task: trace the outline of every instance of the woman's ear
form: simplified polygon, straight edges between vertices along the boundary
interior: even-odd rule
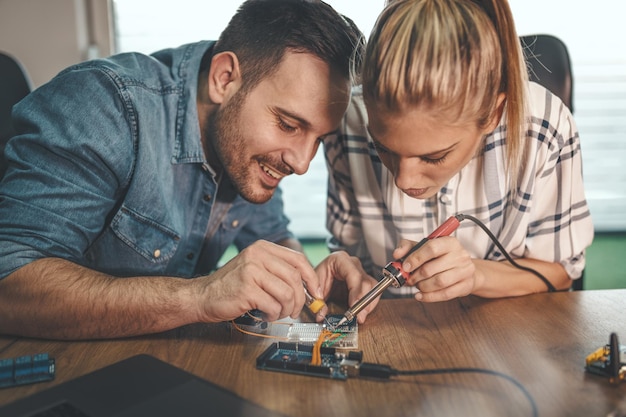
[[[492,118],[487,126],[484,130],[485,133],[489,133],[493,131],[497,126],[501,119],[503,114],[506,101],[506,97],[505,93],[501,92],[498,96],[496,100],[496,109]]]
[[[241,84],[241,76],[238,58],[233,52],[225,51],[217,54],[212,58],[208,76],[208,91],[210,100],[216,104],[221,104],[226,99],[234,94]]]

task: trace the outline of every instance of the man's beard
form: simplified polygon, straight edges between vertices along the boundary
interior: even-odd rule
[[[245,152],[247,148],[245,139],[241,131],[239,118],[247,95],[240,90],[227,102],[219,107],[209,118],[205,133],[208,142],[206,152],[214,152],[221,167],[235,188],[244,199],[252,203],[260,204],[269,200],[273,194],[274,189],[255,190],[254,184],[258,178],[253,177],[257,163],[265,159],[260,157],[253,158]]]

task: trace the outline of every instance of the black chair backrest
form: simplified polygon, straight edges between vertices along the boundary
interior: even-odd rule
[[[31,84],[29,79],[19,62],[11,56],[0,52],[0,180],[6,169],[6,164],[4,158],[4,150],[6,143],[15,133],[11,121],[11,111],[13,106],[31,92]]]
[[[528,35],[520,37],[522,48],[524,52],[530,80],[539,83],[561,99],[573,114],[573,80],[572,71],[569,53],[565,44],[558,38],[552,35],[540,34],[535,35]]]

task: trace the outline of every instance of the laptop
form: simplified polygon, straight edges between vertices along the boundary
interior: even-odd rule
[[[286,416],[264,408],[243,398],[232,392],[149,355],[142,354],[132,357],[19,400],[0,408],[0,416],[7,417],[139,417],[143,416],[158,417],[173,416],[284,417]]]

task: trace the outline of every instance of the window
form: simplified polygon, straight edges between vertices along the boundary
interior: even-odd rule
[[[568,45],[573,64],[575,117],[580,133],[583,151],[584,173],[587,196],[597,231],[626,230],[626,170],[622,163],[626,158],[626,49],[620,43],[626,36],[626,28],[620,23],[620,13],[612,13],[614,3],[610,0],[597,0],[591,8],[581,3],[564,3],[558,0],[510,0],[519,34],[548,33],[558,36]],[[212,2],[196,0],[113,0],[114,11],[116,52],[137,51],[146,53],[203,39],[216,39],[241,2],[234,1]],[[318,238],[328,236],[325,228],[326,170],[321,150],[312,162],[308,173],[303,176],[290,176],[283,181],[286,211],[292,221],[292,229],[299,237]],[[337,10],[353,19],[367,37],[385,0],[326,0]]]
[[[595,227],[599,231],[626,230],[626,169],[623,162],[626,158],[626,48],[622,45],[626,35],[626,29],[618,13],[614,13],[615,3],[611,0],[597,0],[592,6],[555,0],[510,0],[519,34],[549,33],[562,39],[568,47],[573,67],[574,91],[574,115],[580,133],[583,156],[585,189]]]

